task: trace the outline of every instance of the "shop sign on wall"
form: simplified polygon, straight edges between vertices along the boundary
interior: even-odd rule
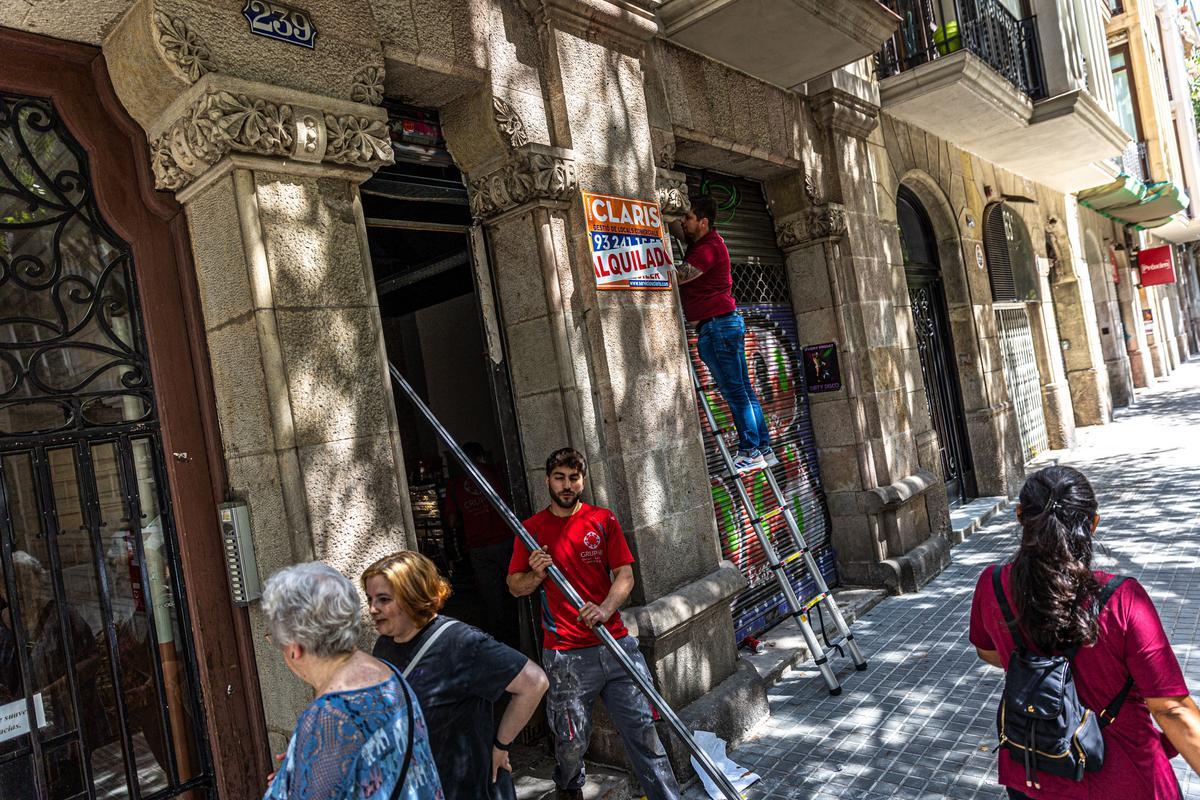
[[[839,390],[842,386],[837,348],[836,342],[823,343],[803,347],[803,362],[805,382],[810,393],[826,392]]]
[[[243,9],[243,14],[250,23],[250,33],[313,49],[317,32],[307,12],[277,3],[264,0],[247,0]]]
[[[1172,284],[1176,281],[1170,244],[1138,251],[1138,260],[1142,286]]]
[[[673,261],[658,203],[592,193],[584,191],[582,194],[593,267],[598,290],[663,290],[671,288],[668,269]]]

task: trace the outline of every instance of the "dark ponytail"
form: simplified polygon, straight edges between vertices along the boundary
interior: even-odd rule
[[[1097,511],[1097,502],[1091,485],[1084,475],[1071,467],[1051,466],[1034,473],[1027,478],[1020,494],[1019,520],[1023,530],[1021,544],[1013,564],[1012,585],[1018,621],[1040,651],[1050,654],[1093,643],[1098,635],[1094,600],[1100,587],[1091,571],[1093,522]]]

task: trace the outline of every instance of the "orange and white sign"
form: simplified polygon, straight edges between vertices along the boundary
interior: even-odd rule
[[[584,191],[582,195],[594,271],[598,290],[665,290],[670,288],[669,268],[673,261],[658,203],[592,193]]]

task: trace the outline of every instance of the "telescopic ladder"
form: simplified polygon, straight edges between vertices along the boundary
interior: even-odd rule
[[[795,621],[831,695],[841,694],[841,686],[829,662],[828,651],[846,646],[858,671],[867,669],[867,663],[818,566],[774,474],[774,466],[756,468],[739,474],[735,468],[733,456],[725,440],[725,434],[733,430],[732,426],[722,429],[717,423],[705,392],[717,392],[716,387],[707,388],[701,383],[693,362],[689,356],[689,367],[695,391],[725,468],[736,488],[737,497],[786,600],[790,615]],[[768,535],[765,525],[781,514],[799,549],[781,561]],[[817,588],[816,596],[804,603],[800,601],[786,573],[786,566],[798,559],[802,559]],[[764,474],[774,498],[774,506],[764,513],[757,513],[745,486],[745,478],[760,473]],[[809,623],[809,611],[821,604],[829,611],[838,633],[834,639],[827,641],[827,648],[823,648]]]

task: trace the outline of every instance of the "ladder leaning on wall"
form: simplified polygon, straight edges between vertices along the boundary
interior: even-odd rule
[[[714,417],[707,393],[717,391],[715,385],[706,386],[701,383],[694,364],[689,356],[689,368],[697,398],[726,470],[736,487],[737,500],[750,523],[758,542],[785,597],[789,613],[796,623],[814,660],[832,695],[841,694],[841,686],[829,662],[829,651],[846,646],[858,671],[867,669],[867,663],[818,566],[773,472],[773,465],[738,474],[725,436],[732,428],[721,429]],[[773,518],[781,514],[799,549],[781,562],[764,526]],[[746,489],[744,478],[759,472],[765,475],[774,499],[774,506],[764,513],[758,513]],[[802,604],[787,574],[786,566],[800,558],[817,587],[817,595]],[[809,611],[816,607],[819,614],[822,603],[830,613],[838,633],[824,649],[809,623]]]

